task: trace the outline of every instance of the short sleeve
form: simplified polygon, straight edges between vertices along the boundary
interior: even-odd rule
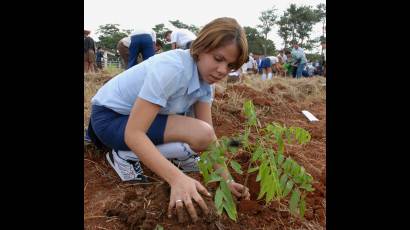
[[[151,34],[153,42],[156,42],[156,34],[154,30],[151,30]]]
[[[177,41],[177,31],[173,31],[171,34],[171,43],[176,43]]]
[[[212,86],[207,87],[205,91],[206,93],[205,95],[200,97],[198,100],[199,101],[204,102],[208,102],[206,103],[212,104],[213,99],[214,95],[214,85]]]
[[[155,68],[147,68],[147,74],[145,77],[144,83],[138,96],[143,99],[155,104],[159,105],[162,107],[166,107],[168,99],[173,95],[178,92],[181,84],[181,76],[183,73],[183,69],[177,67],[177,65],[172,65],[164,66],[166,65],[163,61],[155,62],[150,64]],[[163,66],[162,68],[158,66]]]

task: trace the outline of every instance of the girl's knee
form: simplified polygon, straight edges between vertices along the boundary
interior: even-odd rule
[[[203,122],[201,129],[197,134],[191,145],[191,149],[192,148],[196,151],[202,151],[207,149],[211,143],[215,141],[216,140],[216,136],[214,130],[212,126],[205,122]]]

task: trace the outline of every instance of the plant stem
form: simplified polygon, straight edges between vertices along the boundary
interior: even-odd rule
[[[252,163],[251,159],[253,158],[250,158],[248,168],[246,172],[246,174],[245,179],[243,184],[246,188],[247,187],[247,183],[249,175],[249,173],[248,172],[251,167]],[[249,153],[251,152],[251,150],[248,144],[246,147],[246,148]],[[241,196],[241,198],[244,194],[245,190],[243,190]],[[250,131],[249,132],[250,134]]]

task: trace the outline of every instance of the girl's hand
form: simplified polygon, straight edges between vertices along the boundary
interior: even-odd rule
[[[232,180],[228,180],[227,182],[230,190],[236,197],[246,199],[244,200],[249,200],[250,198],[250,196],[249,189],[241,184],[237,183]]]
[[[201,208],[204,214],[208,214],[208,208],[205,202],[201,196],[198,191],[204,195],[211,196],[211,195],[201,183],[194,179],[184,174],[179,177],[180,178],[175,178],[174,183],[170,184],[171,188],[170,202],[168,209],[168,217],[171,218],[174,211],[174,207],[176,208],[176,212],[178,219],[180,223],[184,222],[183,211],[184,205],[194,223],[199,219],[196,211],[193,205],[192,200],[194,200]]]

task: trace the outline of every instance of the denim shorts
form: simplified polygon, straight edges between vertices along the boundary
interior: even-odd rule
[[[264,58],[261,62],[261,68],[266,68],[271,67],[271,60],[268,58]]]
[[[123,150],[127,151],[130,150],[126,144],[124,140],[125,129],[128,119],[129,115],[120,114],[110,109],[103,106],[93,105],[91,113],[90,124],[88,128],[88,133],[93,132],[100,142],[109,148],[117,150]],[[164,133],[167,121],[168,115],[158,114],[151,125],[146,134],[153,143],[155,145],[163,144],[164,138]]]

